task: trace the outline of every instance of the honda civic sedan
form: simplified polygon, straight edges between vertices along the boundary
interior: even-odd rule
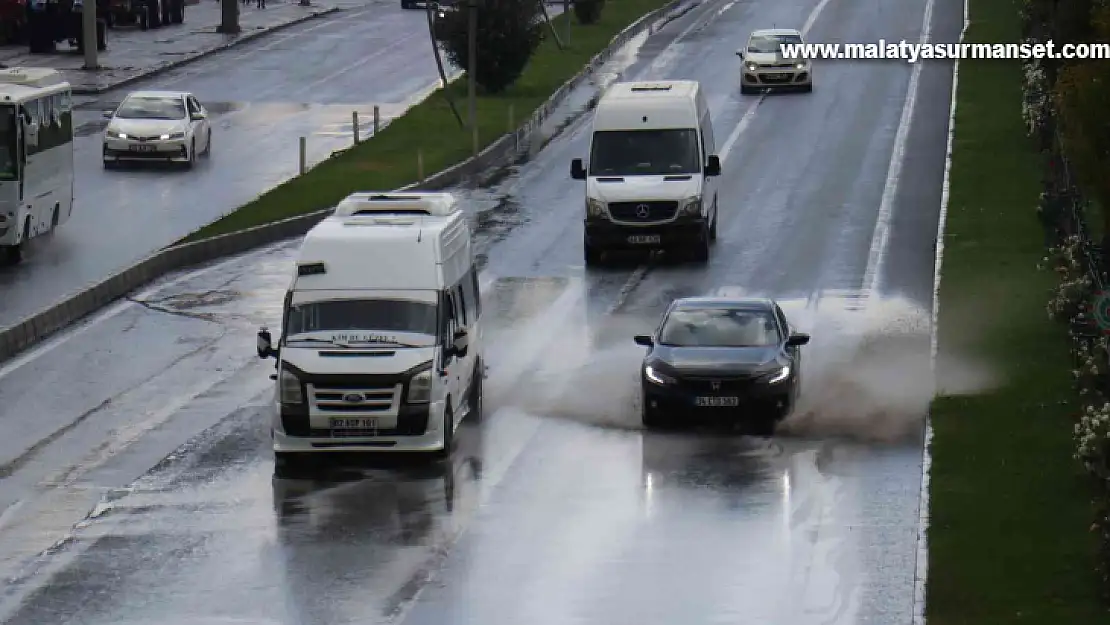
[[[699,297],[675,300],[667,309],[654,335],[637,335],[634,342],[648,348],[641,367],[643,425],[648,428],[686,423],[705,422],[741,427],[754,434],[765,436],[773,434],[777,425],[790,414],[799,394],[802,369],[801,347],[809,343],[810,335],[794,331],[777,303],[770,299]]]

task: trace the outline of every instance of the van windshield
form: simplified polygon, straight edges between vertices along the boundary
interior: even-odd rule
[[[638,130],[598,131],[594,133],[590,157],[590,175],[597,176],[696,174],[702,171],[697,131],[693,129],[662,129],[658,130]]]
[[[433,339],[427,344],[432,345],[437,333],[437,308],[435,304],[408,300],[386,299],[346,299],[320,301],[290,306],[288,311],[284,335],[288,341],[298,335],[317,332],[334,332],[339,333],[358,331],[389,335],[393,333],[406,333],[427,335]]]

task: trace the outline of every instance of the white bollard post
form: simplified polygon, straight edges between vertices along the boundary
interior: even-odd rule
[[[302,136],[299,139],[299,171],[300,175],[305,174],[307,167],[307,141],[306,137]]]

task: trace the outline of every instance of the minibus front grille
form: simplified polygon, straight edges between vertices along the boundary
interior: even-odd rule
[[[321,385],[309,384],[308,388],[312,410],[316,413],[322,414],[345,415],[395,413],[400,402],[402,384],[377,387],[364,387],[360,385],[339,385],[333,384]]]
[[[671,220],[675,217],[678,209],[678,202],[672,201],[647,201],[645,202],[615,202],[608,204],[608,210],[613,219],[617,221],[639,223],[647,223]]]

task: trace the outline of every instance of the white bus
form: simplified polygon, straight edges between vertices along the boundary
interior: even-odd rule
[[[24,243],[31,238],[51,232],[54,228],[68,220],[72,213],[74,184],[74,156],[71,87],[57,70],[46,68],[0,68],[0,264],[13,264],[21,261]]]

